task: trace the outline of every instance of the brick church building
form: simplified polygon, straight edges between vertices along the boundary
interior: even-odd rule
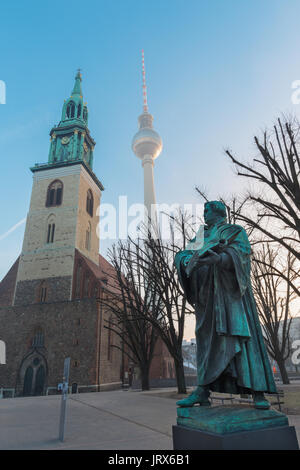
[[[98,390],[120,388],[131,367],[123,352],[112,345],[120,345],[119,338],[105,327],[111,316],[102,304],[108,288],[107,276],[112,267],[104,257],[99,254],[99,241],[96,229],[100,221],[96,211],[100,204],[103,186],[93,171],[93,155],[95,143],[88,130],[88,109],[82,98],[81,75],[78,71],[71,97],[64,102],[61,120],[50,132],[51,138],[48,163],[38,164],[31,168],[33,175],[33,187],[21,254],[0,284],[0,339],[6,343],[6,364],[0,367],[0,387],[14,389],[16,395],[41,395],[57,388],[57,384],[62,381],[63,364],[66,357],[71,357],[70,382],[74,389],[79,386]],[[150,375],[154,379],[174,376],[171,359],[166,349],[158,343]]]

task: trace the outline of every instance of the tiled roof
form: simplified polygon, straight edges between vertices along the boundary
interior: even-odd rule
[[[103,256],[99,254],[99,266],[78,251],[76,249],[76,256],[82,259],[95,278],[99,280],[100,286],[110,292],[115,294],[119,293],[118,284],[116,278],[116,273],[114,268]],[[12,305],[19,263],[19,256],[13,265],[0,283],[0,306],[8,306]]]

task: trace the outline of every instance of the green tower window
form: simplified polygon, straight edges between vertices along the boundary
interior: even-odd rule
[[[59,180],[54,180],[49,186],[47,192],[46,206],[48,207],[61,205],[62,203],[63,189],[63,183]]]
[[[77,113],[77,117],[80,118],[81,114],[81,104],[79,104],[78,107]]]
[[[72,100],[67,106],[66,114],[68,118],[74,118],[75,116],[75,104]]]
[[[87,109],[88,108],[84,107],[83,112],[83,117],[84,121],[88,122],[87,121],[87,117],[88,117],[87,113]]]

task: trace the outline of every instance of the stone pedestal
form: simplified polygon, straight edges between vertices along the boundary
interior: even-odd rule
[[[295,428],[289,425],[287,416],[273,409],[265,410],[258,410],[253,407],[246,405],[206,407],[197,406],[177,409],[177,426],[173,426],[173,442],[175,450],[280,450],[298,450],[299,448]]]

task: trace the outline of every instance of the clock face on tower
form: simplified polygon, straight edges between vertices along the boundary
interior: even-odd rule
[[[61,140],[61,143],[64,145],[68,144],[70,140],[69,137],[65,137],[67,136],[63,137]]]

